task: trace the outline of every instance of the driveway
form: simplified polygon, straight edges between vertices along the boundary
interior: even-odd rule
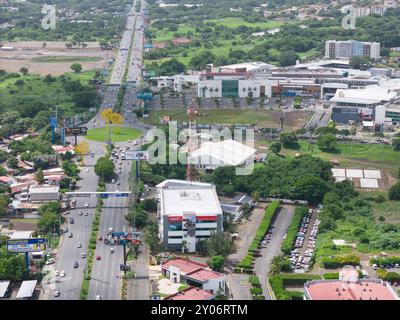
[[[270,270],[270,265],[274,257],[281,254],[281,244],[294,215],[295,206],[283,205],[276,216],[275,220],[272,223],[272,235],[271,240],[266,248],[260,250],[261,257],[256,259],[254,269],[257,276],[258,276],[262,286],[264,297],[265,295],[266,300],[272,300],[272,297],[268,288],[267,283],[268,273]]]

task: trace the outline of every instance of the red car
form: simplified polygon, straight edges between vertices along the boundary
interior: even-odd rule
[[[101,256],[97,256],[96,259],[97,260],[101,260]]]
[[[99,238],[98,236],[98,241],[102,241],[103,239],[103,237],[101,235]]]

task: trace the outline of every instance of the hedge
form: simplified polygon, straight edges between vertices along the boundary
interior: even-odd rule
[[[289,226],[285,240],[282,242],[281,249],[283,253],[288,254],[289,254],[293,247],[294,242],[303,218],[305,216],[308,214],[308,209],[304,207],[299,207],[295,209],[295,211],[294,216],[290,226]]]
[[[256,232],[255,237],[249,248],[247,256],[237,265],[241,268],[249,269],[252,268],[254,257],[254,251],[257,251],[260,244],[270,226],[272,219],[275,215],[276,211],[280,204],[280,200],[272,201],[269,206],[265,210],[264,216]]]
[[[346,265],[360,266],[360,260],[359,256],[351,255],[344,255],[342,256],[324,257],[321,262],[322,267],[326,268],[327,269],[334,269],[342,267]]]
[[[262,288],[251,288],[250,291],[252,295],[261,295],[263,293]]]
[[[249,280],[250,284],[254,287],[261,287],[261,284],[258,277],[255,275],[251,275],[250,277],[249,275]]]
[[[331,273],[327,273],[323,274],[323,278],[326,279],[339,279],[339,272],[333,272]]]
[[[303,292],[291,291],[286,291],[284,287],[288,285],[296,285],[303,284],[308,281],[321,279],[320,275],[300,274],[280,274],[269,277],[268,281],[272,289],[277,300],[297,300],[303,298]]]
[[[254,297],[254,300],[265,300],[265,296],[262,295],[258,295]]]
[[[370,261],[371,264],[376,264],[379,266],[383,265],[385,267],[389,264],[396,264],[396,263],[400,264],[400,255],[399,257],[395,256],[391,256],[393,257],[379,258],[372,258]]]

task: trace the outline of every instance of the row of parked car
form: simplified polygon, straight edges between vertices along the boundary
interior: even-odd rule
[[[261,243],[261,248],[266,248],[271,239],[272,235],[272,230],[271,228],[269,229],[268,230]]]
[[[310,209],[308,214],[302,219],[300,227],[295,239],[294,248],[291,252],[289,258],[291,262],[291,268],[300,271],[298,272],[308,271],[310,266],[311,260],[315,252],[315,248],[318,231],[318,227],[320,223],[320,220],[316,219],[312,226],[312,229],[308,238],[307,248],[301,256],[300,252],[301,248],[303,248],[306,237],[311,219],[313,211],[314,210]]]

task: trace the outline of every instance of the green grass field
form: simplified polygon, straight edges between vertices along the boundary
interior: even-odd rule
[[[150,28],[149,31],[153,31],[156,35],[155,42],[169,41],[175,38],[174,34],[179,34],[179,36],[183,36],[184,37],[189,30],[193,33],[195,32],[195,28],[189,25],[185,24],[180,24],[177,31],[170,31],[167,29],[160,29]]]
[[[101,59],[98,57],[85,57],[65,56],[45,56],[43,57],[35,57],[31,60],[34,62],[47,63],[68,62],[72,62],[70,63],[77,62],[93,62],[98,61]]]
[[[112,127],[111,132],[111,138],[112,142],[123,142],[129,140],[133,140],[137,138],[142,135],[142,131],[137,130],[133,128],[125,127]],[[100,142],[104,142],[108,140],[108,130],[104,127],[100,127],[102,128],[97,128],[88,130],[87,134],[85,137],[86,139]]]
[[[270,29],[281,26],[281,25],[285,24],[284,22],[280,21],[271,21],[259,22],[251,23],[247,22],[241,18],[235,17],[226,17],[228,18],[218,19],[205,20],[205,22],[210,22],[215,23],[218,25],[222,25],[231,28],[236,28],[243,25],[249,27],[259,27],[265,29]]]
[[[299,141],[300,149],[283,149],[282,154],[293,155],[298,153],[303,154],[308,154],[320,157],[326,160],[331,160],[333,159],[338,160],[342,167],[355,167],[364,168],[373,167],[382,169],[386,169],[393,174],[397,172],[400,162],[400,152],[394,151],[391,146],[385,145],[378,145],[350,143],[338,143],[337,152],[329,153],[321,151],[316,144],[311,144],[305,141]]]
[[[0,101],[7,103],[16,103],[20,99],[28,99],[32,97],[38,97],[54,105],[57,105],[59,109],[63,114],[69,116],[73,115],[72,111],[73,103],[70,98],[65,92],[59,77],[55,77],[56,81],[50,84],[43,82],[44,77],[39,76],[41,75],[27,74],[29,75],[9,79],[0,82]],[[83,84],[87,85],[89,81],[95,75],[95,71],[86,71],[81,73],[66,73],[64,77],[69,77],[73,80],[79,80]],[[14,83],[18,80],[24,80],[24,85],[17,85]]]

